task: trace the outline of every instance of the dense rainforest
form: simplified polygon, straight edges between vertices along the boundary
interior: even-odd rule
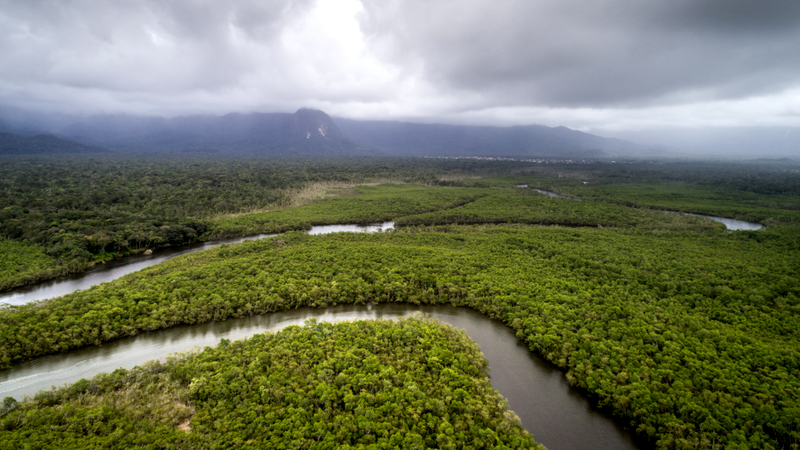
[[[226,158],[192,156],[181,159],[107,156],[74,157],[3,157],[0,169],[0,248],[7,257],[0,264],[0,290],[85,270],[94,264],[149,249],[180,245],[217,238],[304,229],[317,224],[376,222],[428,213],[436,214],[399,220],[400,225],[447,223],[533,223],[575,226],[632,226],[655,221],[641,218],[630,208],[612,208],[608,203],[626,207],[660,209],[710,214],[771,224],[793,221],[799,208],[800,166],[782,160],[750,163],[683,163],[655,164],[651,162],[551,164],[507,160],[367,158],[329,160]],[[541,207],[537,215],[527,211],[508,216],[512,202],[528,203],[533,199],[511,199],[507,193],[461,210],[453,210],[501,187],[508,188],[517,182],[607,204],[601,206],[589,202],[554,211]],[[370,198],[355,186],[387,182],[459,187],[457,192],[410,190],[406,192],[372,192]],[[262,213],[292,207],[288,214]],[[358,197],[336,203],[325,200]],[[656,219],[660,227],[668,226],[663,218]],[[295,208],[304,205],[317,205],[313,208]],[[516,176],[494,176],[512,173]]]
[[[437,228],[408,228],[386,233],[313,236],[296,233],[186,255],[102,285],[55,300],[6,309],[0,317],[4,362],[80,347],[147,330],[307,306],[373,302],[446,303],[470,307],[509,324],[532,349],[568,372],[566,376],[667,447],[742,443],[753,448],[796,443],[798,426],[798,338],[800,303],[798,240],[768,232],[713,233],[703,236],[688,232],[522,226],[512,227],[491,226],[463,227],[451,225]]]
[[[510,170],[512,162],[496,162],[405,159],[282,160],[193,158],[187,159],[157,159],[108,157],[1,158],[0,168],[0,250],[9,257],[0,263],[0,290],[83,270],[97,263],[144,250],[191,243],[221,235],[248,234],[249,228],[234,224],[236,229],[212,233],[211,227],[219,220],[240,214],[316,203],[327,198],[353,196],[356,184],[390,182],[430,184],[445,180],[479,176]],[[268,227],[272,232],[307,228],[312,223],[331,223],[326,210],[320,218],[308,214]],[[340,222],[371,221],[376,217],[398,212],[381,210],[379,205],[372,205],[369,214],[339,217]],[[431,198],[414,203],[417,208],[399,212],[403,214],[437,209],[439,204],[426,204]]]
[[[246,340],[221,342],[216,348],[171,357],[162,363],[157,360],[132,370],[121,369],[56,390],[40,392],[32,401],[20,403],[9,400],[0,408],[0,448],[194,448],[217,449],[242,448],[374,448],[379,449],[412,448],[542,449],[519,424],[519,419],[506,409],[504,400],[490,385],[485,357],[464,332],[428,319],[407,318],[396,321],[362,321],[333,324],[308,321],[304,327],[293,326],[274,334],[258,334]]]
[[[384,233],[311,236],[294,230],[275,238],[230,245],[179,257],[99,286],[59,298],[0,310],[0,363],[6,367],[37,356],[92,345],[146,331],[307,306],[322,307],[343,303],[400,302],[467,306],[507,324],[530,349],[565,371],[570,382],[662,448],[790,448],[800,445],[800,384],[798,380],[800,312],[800,212],[796,190],[800,171],[786,163],[630,164],[532,164],[451,160],[403,161],[379,173],[383,181],[425,183],[354,186],[380,178],[353,179],[342,185],[326,185],[315,200],[272,211],[257,209],[208,216],[197,239],[303,229],[313,224],[395,220],[398,228]],[[8,236],[0,245],[39,248],[42,252],[17,252],[32,271],[59,263],[43,244]],[[730,232],[716,222],[670,210],[758,220],[766,230]],[[516,184],[558,192],[567,198],[552,198]],[[20,411],[40,408],[35,399],[20,403]]]

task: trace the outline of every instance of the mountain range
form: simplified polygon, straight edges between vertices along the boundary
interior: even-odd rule
[[[274,156],[467,156],[590,159],[622,155],[634,156],[648,151],[648,147],[619,139],[605,138],[563,127],[552,128],[538,125],[505,127],[423,124],[392,121],[362,121],[347,119],[333,119],[322,111],[304,108],[292,113],[259,113],[243,114],[233,113],[222,116],[184,116],[172,118],[142,117],[122,115],[94,116],[75,121],[56,130],[43,130],[59,136],[47,138],[41,136],[19,137],[18,141],[54,139],[70,140],[71,144],[64,143],[62,152],[95,151],[99,148],[141,152],[186,152],[193,153],[260,154]],[[21,133],[34,134],[38,128],[29,124]],[[0,153],[16,153],[5,149],[13,146],[0,147]],[[0,130],[14,130],[7,123]]]
[[[390,155],[439,156],[477,156],[526,157],[599,158],[623,154],[632,155],[648,150],[645,146],[617,139],[601,137],[563,127],[549,127],[538,125],[503,127],[408,123],[388,121],[360,121],[344,119],[337,119],[340,129],[361,144]]]

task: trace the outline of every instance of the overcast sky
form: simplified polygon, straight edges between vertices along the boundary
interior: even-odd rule
[[[535,123],[594,131],[684,127],[773,125],[800,126],[800,1],[740,0],[373,0],[226,0],[0,0],[0,105],[72,113],[127,113],[165,115],[241,112],[291,112],[304,105],[342,117],[504,125]]]

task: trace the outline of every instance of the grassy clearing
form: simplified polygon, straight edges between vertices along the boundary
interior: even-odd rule
[[[338,197],[312,204],[295,208],[243,215],[215,222],[207,236],[208,239],[262,233],[272,233],[307,229],[314,225],[352,223],[371,223],[391,220],[410,215],[452,208],[469,203],[480,197],[487,195],[491,192],[484,189],[433,187],[415,185],[381,185],[377,186],[362,186],[355,188],[357,195],[350,197]]]

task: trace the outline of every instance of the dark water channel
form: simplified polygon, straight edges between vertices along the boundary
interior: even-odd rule
[[[0,294],[0,303],[19,305],[31,302],[65,295],[80,289],[84,290],[101,283],[108,282],[125,275],[159,263],[180,255],[208,249],[224,244],[240,243],[244,241],[276,236],[276,234],[259,234],[261,235],[216,240],[177,247],[158,249],[148,256],[142,254],[132,255],[98,265],[82,273],[66,276],[32,285],[19,288]],[[373,232],[379,230],[387,230],[394,227],[394,221],[363,226],[359,225],[333,225],[315,226],[308,230],[309,234],[322,234],[342,231],[359,232]]]
[[[394,318],[421,312],[465,330],[478,344],[490,363],[492,386],[508,399],[510,409],[518,414],[524,427],[533,434],[535,439],[552,450],[562,449],[589,450],[648,448],[646,444],[636,443],[630,432],[596,409],[578,392],[570,388],[562,373],[530,352],[516,337],[513,330],[470,309],[447,306],[419,306],[399,304],[381,304],[361,306],[340,306],[323,309],[303,308],[284,312],[191,326],[181,326],[122,339],[96,347],[90,347],[64,354],[43,357],[0,372],[0,397],[11,396],[20,399],[52,386],[59,386],[121,367],[130,368],[155,358],[162,358],[168,354],[216,344],[221,339],[239,339],[260,332],[277,330],[290,325],[301,325],[306,319],[315,318],[321,321],[337,321],[361,319]]]

